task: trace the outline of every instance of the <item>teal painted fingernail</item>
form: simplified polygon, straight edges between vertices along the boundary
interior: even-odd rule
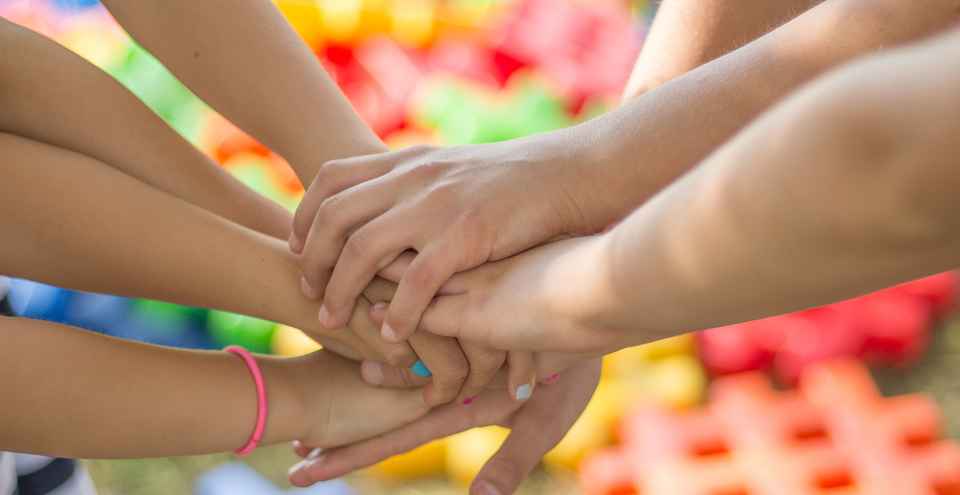
[[[527,400],[531,397],[532,393],[532,388],[529,384],[525,384],[520,386],[516,388],[516,399],[519,401],[523,401]]]
[[[426,378],[433,376],[431,372],[423,362],[418,360],[410,369],[415,375]]]

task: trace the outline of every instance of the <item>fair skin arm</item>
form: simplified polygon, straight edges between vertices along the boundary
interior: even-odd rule
[[[130,458],[201,454],[233,450],[245,444],[256,420],[256,393],[250,374],[240,358],[227,353],[180,350],[120,340],[53,323],[18,318],[0,317],[0,336],[5,344],[0,349],[0,386],[8,392],[0,412],[0,449],[59,456],[91,458]],[[287,359],[257,356],[267,386],[268,418],[262,445],[302,438],[319,445],[334,446],[361,440],[403,426],[428,411],[417,392],[365,387],[352,362],[322,351],[298,358]],[[324,377],[320,387],[316,377]]]
[[[3,90],[0,94],[0,130],[81,153],[102,161],[145,183],[244,226],[281,239],[287,239],[290,231],[290,214],[281,207],[241,184],[187,142],[116,81],[85,60],[44,36],[0,18],[0,78],[3,82]],[[37,81],[69,81],[69,84],[38,84]]]
[[[960,181],[956,168],[958,121],[960,66],[950,55],[960,46],[960,31],[937,39],[854,63],[810,85],[762,117],[697,168],[642,207],[609,233],[551,244],[451,280],[424,319],[424,328],[444,335],[474,339],[496,348],[554,351],[606,352],[688,331],[770,316],[839,300],[960,266],[960,223],[956,214],[955,193]],[[504,314],[516,315],[506,325],[499,316]]]
[[[956,0],[941,0],[921,4],[887,0],[827,0],[763,37],[623,105],[620,109],[578,126],[509,142],[438,149],[420,148],[371,157],[356,157],[327,163],[319,173],[325,186],[311,189],[295,215],[294,238],[307,239],[303,262],[304,276],[316,283],[330,281],[324,300],[327,327],[339,325],[348,316],[360,289],[403,251],[414,248],[419,254],[402,278],[381,332],[388,341],[401,341],[414,332],[425,307],[451,275],[489,261],[501,259],[564,234],[580,235],[599,231],[624,216],[703,158],[776,100],[823,71],[872,50],[913,40],[947,26],[957,17]]]
[[[632,99],[748,43],[787,22],[823,0],[788,0],[772,2],[765,0],[666,0],[661,3],[649,32],[645,38],[642,50],[624,92],[624,99]]]
[[[323,161],[368,153],[386,151],[386,147],[358,117],[310,50],[285,20],[273,3],[265,0],[212,0],[201,2],[189,0],[105,0],[104,4],[120,24],[142,45],[161,61],[198,96],[241,128],[287,159],[303,182],[309,185]]]
[[[287,250],[283,242],[234,223],[149,186],[90,157],[17,136],[0,133],[0,147],[5,158],[4,179],[0,183],[0,204],[5,214],[0,228],[5,235],[0,247],[0,273],[40,281],[69,288],[162,300],[195,306],[216,308],[280,322],[305,330],[326,345],[352,358],[379,358],[351,332],[329,331],[317,325],[313,303],[301,295],[294,282],[298,270],[295,258]],[[366,315],[359,315],[350,322],[355,332],[377,332]],[[392,288],[385,281],[373,285],[377,297],[389,297]]]

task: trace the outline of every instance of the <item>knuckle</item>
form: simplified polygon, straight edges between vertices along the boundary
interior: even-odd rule
[[[433,159],[435,160],[426,160],[412,167],[407,173],[412,177],[420,179],[432,179],[441,176],[450,167],[450,163],[446,161]]]
[[[416,361],[416,357],[409,349],[402,346],[392,346],[385,351],[385,358],[389,365],[400,368],[404,368],[413,365]]]
[[[438,184],[430,189],[426,196],[426,200],[429,202],[439,206],[455,206],[460,203],[459,199],[460,193],[459,189],[455,183],[446,182]]]
[[[459,388],[467,379],[470,374],[468,366],[464,363],[458,363],[455,365],[450,367],[444,374],[445,381],[449,382],[450,385]]]
[[[355,259],[363,259],[369,256],[371,245],[371,238],[365,229],[361,229],[352,234],[347,240],[343,249],[345,255]]]
[[[316,176],[318,183],[322,180],[325,181],[329,181],[337,177],[340,170],[344,169],[343,161],[339,159],[335,159],[324,162],[319,168]]]
[[[346,231],[349,226],[344,224],[344,221],[341,219],[343,210],[342,206],[343,200],[340,195],[334,195],[323,200],[316,211],[315,218],[315,225],[322,228],[326,231],[341,233]]]
[[[424,289],[432,285],[438,271],[433,267],[434,263],[430,260],[426,260],[426,261],[409,270],[407,274],[409,284],[416,289]]]

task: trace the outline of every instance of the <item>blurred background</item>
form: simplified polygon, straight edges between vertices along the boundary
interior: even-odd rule
[[[949,272],[823,308],[699,333],[626,350],[606,358],[601,385],[583,417],[521,491],[526,494],[666,494],[743,495],[767,493],[892,493],[945,495],[960,493],[960,452],[951,438],[960,435],[960,388],[951,373],[960,362],[960,326],[949,321],[958,279]],[[278,0],[274,1],[312,49],[367,123],[390,145],[484,143],[562,128],[615,107],[656,8],[641,0]],[[290,490],[284,473],[296,461],[288,446],[265,447],[241,461],[230,455],[86,462],[102,495],[298,493],[320,494],[463,494],[469,482],[506,435],[504,429],[484,427],[440,440],[342,480],[305,490]],[[285,162],[212,111],[121,30],[95,0],[0,0],[0,15],[50,36],[112,74],[176,129],[250,187],[293,210],[304,192]],[[316,345],[296,329],[231,313],[66,290],[23,280],[11,282],[11,303],[19,315],[66,323],[120,337],[173,346],[212,349],[235,343],[257,352],[295,355],[316,350]]]

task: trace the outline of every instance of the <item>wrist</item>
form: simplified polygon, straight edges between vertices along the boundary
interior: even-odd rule
[[[562,164],[561,170],[550,172],[557,175],[561,189],[553,192],[568,201],[567,214],[564,219],[565,232],[574,235],[587,235],[601,232],[625,216],[647,198],[635,177],[637,156],[629,156],[630,151],[617,138],[624,133],[609,129],[608,119],[598,118],[561,131],[556,137],[559,148],[550,162]]]
[[[561,329],[561,335],[571,336],[578,341],[568,343],[567,348],[583,352],[608,353],[627,346],[624,342],[628,338],[627,326],[620,323],[623,302],[616,289],[613,275],[616,266],[613,262],[611,248],[611,237],[606,233],[565,241],[577,244],[553,265],[559,269],[549,271],[549,279],[542,285],[551,289],[542,318],[544,324],[553,325]]]
[[[364,128],[343,138],[328,142],[316,137],[308,139],[298,139],[296,143],[289,146],[279,153],[288,161],[305,188],[309,188],[320,169],[325,163],[331,160],[347,158],[354,156],[382,153],[389,150],[385,144],[374,134],[368,129]]]
[[[268,415],[262,443],[267,444],[290,441],[305,438],[309,431],[307,417],[305,394],[299,384],[295,367],[290,359],[277,358],[258,355],[257,360],[259,364],[264,378],[268,403]]]

